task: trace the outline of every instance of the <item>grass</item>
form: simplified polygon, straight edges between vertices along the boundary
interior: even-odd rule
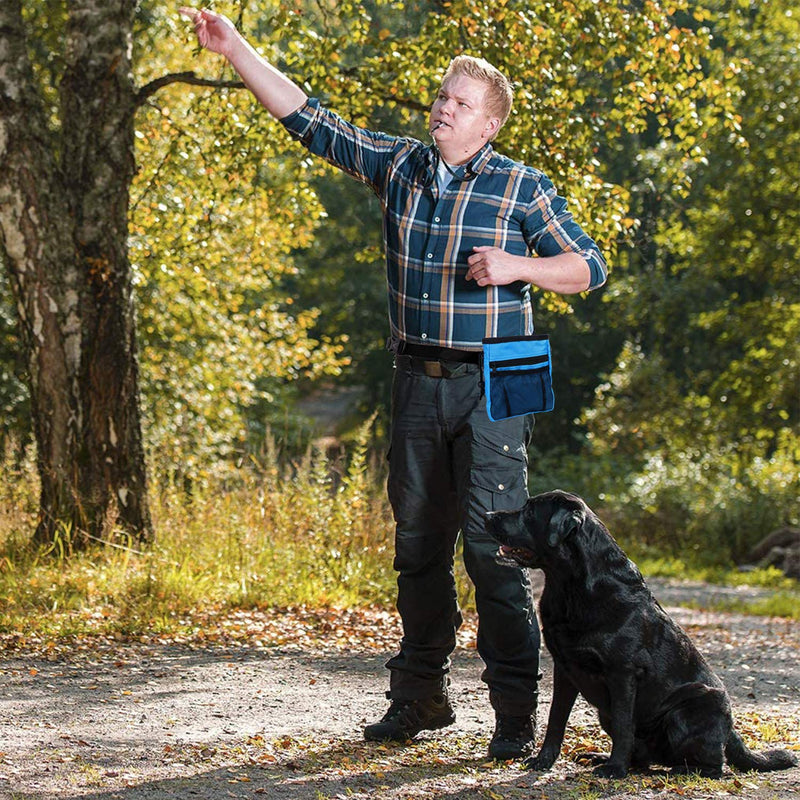
[[[769,596],[752,599],[727,599],[714,602],[709,610],[756,615],[800,619],[800,585],[775,567],[759,568],[744,572],[738,569],[692,565],[680,559],[670,559],[645,557],[636,561],[642,573],[649,577],[659,577],[698,581],[729,586],[748,586],[772,590]]]
[[[191,492],[159,480],[150,497],[157,531],[155,543],[143,549],[119,534],[108,545],[74,551],[70,531],[63,530],[51,546],[35,548],[28,542],[36,519],[37,488],[33,464],[15,464],[7,456],[0,465],[0,634],[48,637],[80,636],[92,633],[122,637],[192,630],[201,610],[296,606],[325,607],[392,606],[396,580],[392,569],[393,523],[384,488],[382,464],[368,460],[366,425],[346,464],[339,464],[312,450],[296,463],[283,464],[272,448],[260,463],[253,463]],[[776,592],[767,599],[736,606],[735,611],[800,618],[800,596],[796,584],[772,569],[748,573],[694,568],[682,562],[651,559],[639,562],[644,574],[771,586]],[[471,588],[458,564],[463,606],[471,607]]]
[[[773,617],[783,617],[791,619],[800,619],[800,592],[780,592],[770,597],[758,600],[741,600],[719,601],[712,604],[711,610],[723,612]]]
[[[50,548],[32,548],[28,540],[35,523],[35,492],[26,495],[21,485],[35,486],[30,471],[0,480],[2,508],[0,515],[0,633],[37,630],[41,635],[54,636],[97,632],[133,635],[143,632],[173,631],[191,623],[192,613],[201,607],[228,608],[301,605],[350,606],[392,602],[395,578],[391,568],[393,526],[381,483],[375,479],[378,467],[368,463],[365,445],[359,444],[345,468],[339,473],[325,456],[311,452],[299,463],[280,468],[274,458],[227,477],[224,491],[218,485],[190,494],[168,485],[151,495],[157,533],[155,543],[145,549],[118,535],[110,545],[73,552],[70,531],[63,531]]]
[[[782,590],[798,589],[798,582],[789,578],[782,572],[774,567],[760,568],[744,571],[721,566],[695,565],[678,558],[669,558],[644,556],[636,560],[639,568],[650,577],[680,577],[686,579],[737,586],[754,586]]]

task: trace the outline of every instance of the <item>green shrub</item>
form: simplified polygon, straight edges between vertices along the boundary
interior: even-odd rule
[[[755,459],[744,465],[729,453],[685,452],[668,459],[660,455],[653,455],[638,473],[630,477],[627,487],[604,499],[614,510],[615,535],[635,550],[678,556],[692,564],[724,566],[743,563],[754,546],[777,527],[797,525],[800,518],[798,472],[797,464],[789,451],[782,451],[767,459]]]

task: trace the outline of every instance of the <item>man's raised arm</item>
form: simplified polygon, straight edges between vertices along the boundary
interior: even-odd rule
[[[224,16],[205,10],[181,7],[179,12],[193,21],[199,43],[202,47],[225,56],[259,102],[276,118],[281,119],[301,107],[307,101],[307,95],[298,85],[262,58],[236,29],[232,22]]]

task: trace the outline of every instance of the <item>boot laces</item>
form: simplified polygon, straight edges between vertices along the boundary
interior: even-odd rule
[[[386,722],[395,721],[399,722],[404,727],[409,727],[417,724],[421,721],[421,717],[418,706],[418,701],[409,701],[393,700],[382,721]]]

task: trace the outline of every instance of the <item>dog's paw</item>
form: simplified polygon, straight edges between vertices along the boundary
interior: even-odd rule
[[[525,769],[533,771],[547,771],[552,767],[556,759],[555,756],[541,752],[522,761],[522,765]]]
[[[593,774],[601,778],[607,778],[618,779],[626,777],[628,770],[624,765],[615,763],[608,761],[608,762],[601,764],[594,768]]]

